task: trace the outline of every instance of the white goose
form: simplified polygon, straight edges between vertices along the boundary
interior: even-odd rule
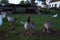
[[[55,17],[54,18],[58,17],[58,14],[56,14],[51,17]]]
[[[1,12],[1,13],[3,16],[3,18],[5,18],[7,13],[4,11],[5,12]]]
[[[1,16],[0,14],[0,26],[2,26],[3,20],[2,21],[3,17],[2,14]]]

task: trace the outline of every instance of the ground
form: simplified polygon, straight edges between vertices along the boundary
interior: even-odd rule
[[[25,23],[26,19],[26,15],[24,14],[12,14],[11,16],[18,19],[16,25],[14,25],[10,26],[8,23],[7,19],[6,18],[4,19],[3,20],[4,23],[3,24],[0,28],[0,40],[60,40],[60,31],[59,33],[60,29],[60,13],[57,18],[53,18],[52,15],[47,14],[39,15],[34,15],[36,14],[32,15],[31,16],[31,22],[32,20],[35,24],[35,26],[37,33],[32,34],[34,35],[28,36],[30,35],[25,35],[24,31],[25,33],[23,25],[20,24],[20,21],[24,21]],[[45,29],[44,28],[43,24],[47,21],[49,21],[47,20],[51,21],[52,24],[51,29],[57,32],[53,33],[50,33],[50,34],[42,32],[41,30]]]

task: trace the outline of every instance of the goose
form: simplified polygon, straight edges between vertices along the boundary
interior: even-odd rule
[[[6,16],[6,14],[3,14],[3,18],[7,17]]]
[[[46,33],[50,32],[49,29],[51,27],[51,23],[52,22],[48,21],[45,23],[44,24],[45,29],[42,31],[48,32]]]
[[[4,16],[2,17],[5,18],[7,13],[4,11],[0,13]]]
[[[2,21],[3,17],[4,16],[0,15],[0,25],[1,27],[3,23],[3,19]]]
[[[30,31],[26,33],[28,34],[32,34],[34,29],[35,29],[35,25],[31,22],[30,21],[30,16],[28,14],[27,19],[27,20],[24,25],[25,30],[29,30]]]
[[[8,22],[13,24],[16,23],[17,19],[12,17],[7,17]]]
[[[51,17],[55,17],[54,18],[58,17],[58,14],[56,14]]]

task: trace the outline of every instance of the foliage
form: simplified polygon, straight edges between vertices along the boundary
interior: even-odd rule
[[[47,1],[45,0],[40,0],[43,1]]]
[[[1,3],[8,4],[8,0],[1,0]]]
[[[20,4],[24,4],[24,1],[21,1]]]

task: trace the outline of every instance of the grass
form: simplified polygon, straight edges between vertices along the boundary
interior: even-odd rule
[[[36,14],[32,15],[31,16],[31,22],[32,20],[35,24],[35,28],[36,26],[37,33],[35,33],[32,35],[31,36],[27,35],[24,34],[24,28],[20,23],[20,21],[26,21],[26,15],[20,14],[12,14],[11,16],[18,19],[16,24],[12,26],[9,25],[7,19],[6,18],[4,19],[3,20],[4,23],[3,24],[0,28],[0,40],[60,40],[60,31],[59,33],[60,29],[60,15],[56,18],[52,18],[52,15],[47,14],[43,15],[34,15]],[[57,33],[51,34],[45,33],[40,30],[43,30],[44,28],[43,24],[47,21],[51,21],[52,24],[51,29],[55,30],[56,32],[57,30]]]

